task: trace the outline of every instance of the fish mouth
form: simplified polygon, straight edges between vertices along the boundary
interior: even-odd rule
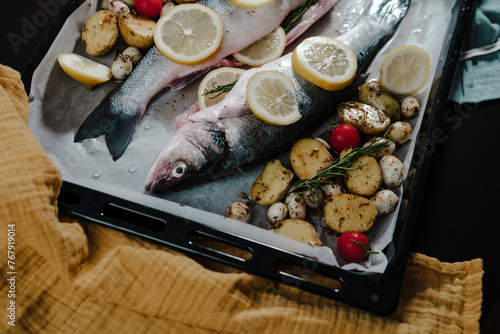
[[[166,191],[172,184],[172,179],[170,176],[170,170],[173,164],[169,163],[160,168],[150,171],[145,184],[145,190],[152,193],[160,193]]]

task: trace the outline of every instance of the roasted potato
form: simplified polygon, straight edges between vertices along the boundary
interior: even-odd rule
[[[86,52],[90,55],[95,56],[100,56],[105,54],[111,50],[116,43],[119,33],[117,20],[115,16],[111,11],[105,10],[100,10],[92,15],[86,22],[82,31],[82,42]]]
[[[358,100],[363,103],[370,105],[379,109],[383,111],[388,115],[392,122],[397,121],[401,118],[401,108],[397,100],[392,97],[393,96],[381,87],[378,81],[375,80],[364,83],[358,90]]]
[[[264,170],[255,181],[251,188],[251,196],[256,202],[262,205],[271,205],[283,199],[292,183],[294,175],[293,172],[284,167],[279,160],[274,160],[269,162],[268,162]]]
[[[356,169],[347,171],[344,176],[344,181],[347,191],[351,193],[363,196],[372,196],[382,184],[382,172],[376,159],[368,155],[364,155],[357,159],[350,167]]]
[[[146,17],[142,16],[135,10],[131,10],[128,14],[121,15],[118,20],[118,24],[120,32],[123,38],[128,45],[142,49],[148,49],[154,45],[153,35],[155,30],[156,22]]]
[[[305,221],[300,219],[286,219],[276,224],[276,228],[274,230],[275,233],[282,235],[309,245],[315,247],[320,247],[322,244],[317,235],[312,225]]]
[[[322,143],[312,138],[303,138],[296,142],[291,149],[290,158],[292,169],[299,179],[307,179],[316,175],[318,171],[333,161],[333,157]]]
[[[366,135],[375,135],[383,133],[389,126],[391,121],[388,115],[381,110],[370,105],[358,102],[344,102],[339,105],[338,110],[338,115],[341,122],[351,124],[360,132]]]
[[[342,195],[333,196],[329,198],[324,207],[324,218],[329,227],[339,233],[343,233],[349,231],[363,232],[369,229],[373,224],[378,213],[377,208],[370,200],[361,196],[350,194],[340,194]]]

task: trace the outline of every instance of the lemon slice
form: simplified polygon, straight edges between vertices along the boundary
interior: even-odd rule
[[[163,55],[172,61],[184,65],[194,65],[199,64],[210,58],[219,50],[223,35],[223,25],[221,19],[217,13],[208,7],[198,4],[183,4],[175,6],[171,9],[163,16],[159,20],[156,25],[154,36],[155,45]]]
[[[342,89],[351,84],[355,77],[357,69],[357,60],[356,55],[352,49],[347,45],[333,38],[321,36],[307,38],[296,47],[292,55],[292,66],[297,73],[314,84],[324,89],[332,91]]]
[[[271,2],[275,0],[230,0],[230,2],[239,7],[248,8],[252,8],[261,6]]]
[[[224,67],[213,70],[206,75],[201,82],[198,89],[198,98],[199,108],[203,109],[213,105],[221,101],[226,96],[230,89],[224,92],[221,91],[216,93],[206,94],[206,92],[212,90],[216,87],[229,85],[238,80],[241,75],[245,70],[243,69],[227,67]]]
[[[296,100],[294,82],[281,72],[275,71],[259,71],[250,78],[247,84],[247,88],[246,92],[248,105],[255,116],[268,123],[276,125],[285,125],[293,123],[300,119],[301,117]]]
[[[280,57],[285,49],[286,43],[286,34],[284,30],[280,25],[274,31],[246,48],[232,55],[241,63],[253,66],[261,66]]]
[[[112,77],[110,67],[106,66],[74,53],[62,53],[58,55],[58,61],[64,72],[77,81],[85,85],[89,89],[93,89],[98,84],[108,81]]]
[[[424,86],[430,72],[430,63],[428,53],[420,48],[412,45],[408,45],[395,49],[387,54],[382,63],[380,68],[381,82],[382,87],[392,93],[399,95],[403,95],[414,94]]]

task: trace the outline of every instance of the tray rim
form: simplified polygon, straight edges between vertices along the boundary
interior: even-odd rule
[[[440,126],[442,115],[446,108],[451,87],[460,52],[474,7],[474,0],[457,0],[453,12],[458,12],[448,27],[452,32],[449,46],[441,55],[433,82],[441,75],[427,124],[419,130],[422,136],[422,152],[415,151],[412,158],[412,164],[417,157],[416,174],[410,186],[412,190],[408,198],[408,206],[404,212],[399,214],[396,229],[400,228],[397,248],[391,243],[387,248],[394,247],[395,251],[384,273],[362,273],[344,270],[307,257],[268,245],[245,237],[139,204],[64,180],[58,199],[58,205],[61,211],[113,228],[130,233],[157,243],[171,247],[186,253],[200,255],[249,272],[276,280],[289,285],[366,310],[384,315],[394,312],[398,305],[406,265],[410,252],[411,240],[417,221],[417,213],[421,203],[425,179],[428,174],[431,156],[429,147],[431,140],[430,133]],[[160,232],[154,232],[103,214],[103,207],[111,202],[129,209],[167,221],[167,226],[173,226],[172,230],[183,234],[179,240],[172,240],[169,236],[173,233],[167,228]],[[84,0],[73,0],[63,7],[26,68],[22,72],[23,79],[31,78],[32,73],[40,62],[68,16],[84,2]],[[243,261],[199,246],[190,242],[188,237],[194,233],[199,233],[234,246],[251,250],[253,259]],[[304,268],[314,268],[314,272],[327,277],[339,280],[342,284],[342,288],[333,290],[293,275],[289,275],[276,269],[276,264],[279,260]],[[372,300],[376,293],[378,301]],[[437,73],[442,65],[442,73]]]

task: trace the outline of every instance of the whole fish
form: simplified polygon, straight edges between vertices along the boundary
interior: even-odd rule
[[[356,84],[336,92],[326,91],[309,82],[293,71],[290,53],[260,68],[250,70],[244,73],[224,100],[213,106],[198,112],[190,117],[191,121],[182,125],[161,152],[152,167],[146,180],[145,189],[152,192],[161,192],[186,186],[208,179],[226,170],[228,174],[237,169],[242,169],[274,156],[288,147],[296,140],[320,125],[331,114],[333,109],[344,99],[353,95],[357,88]],[[246,85],[250,77],[258,71],[275,70],[282,72],[294,82],[297,102],[302,117],[295,123],[284,126],[275,126],[260,120],[251,113],[246,102]],[[369,63],[376,52],[393,34],[409,7],[409,0],[391,0],[387,1],[375,0],[368,10],[351,30],[337,38],[351,47],[357,55],[359,72]]]
[[[198,2],[212,9],[220,15],[224,28],[224,36],[218,53],[213,57],[200,65],[192,66],[179,65],[169,60],[161,54],[157,48],[153,46],[148,52],[124,83],[109,94],[87,117],[80,126],[74,138],[75,142],[104,135],[107,146],[114,161],[121,157],[131,141],[134,130],[142,117],[150,100],[163,89],[169,87],[174,90],[180,89],[211,69],[221,66],[234,66],[234,62],[224,58],[245,48],[273,31],[291,12],[305,4],[309,0],[277,0],[265,5],[255,8],[248,9],[235,6],[227,0],[206,0]],[[310,12],[304,21],[289,32],[289,43],[305,30],[304,25],[307,27],[333,7],[338,0],[318,0],[316,4],[310,8]]]

